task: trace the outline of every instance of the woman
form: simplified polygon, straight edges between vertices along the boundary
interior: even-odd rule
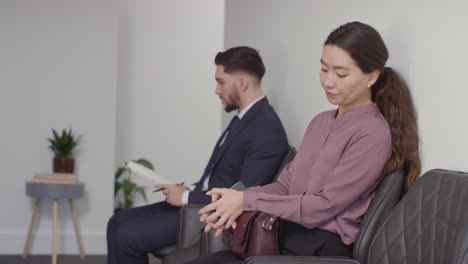
[[[243,192],[227,189],[212,189],[208,194],[212,196],[213,202],[200,210],[201,220],[207,223],[205,230],[216,228],[217,235],[227,228],[236,228],[236,218],[244,211],[256,210],[279,216],[283,221],[283,233],[279,241],[281,254],[292,255],[351,256],[353,243],[357,236],[361,220],[371,202],[371,194],[383,176],[402,167],[407,175],[406,188],[411,187],[419,175],[420,169],[416,116],[409,89],[398,73],[385,65],[388,58],[388,51],[378,32],[368,25],[358,22],[352,22],[341,26],[330,34],[324,44],[321,60],[320,80],[329,102],[339,107],[335,110],[320,113],[312,120],[307,129],[296,157],[283,171],[277,181],[266,186],[249,188]],[[220,263],[241,261],[228,250],[194,260],[190,263]],[[207,214],[212,210],[216,211],[211,215]]]

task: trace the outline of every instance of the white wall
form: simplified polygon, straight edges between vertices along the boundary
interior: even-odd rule
[[[347,22],[358,20],[372,25],[380,32],[390,51],[389,65],[400,71],[407,80],[412,90],[419,114],[419,123],[423,168],[423,172],[433,168],[442,168],[468,171],[468,140],[466,136],[468,129],[466,102],[468,95],[466,76],[468,53],[468,34],[466,30],[468,5],[466,1],[431,2],[425,1],[341,1],[337,0],[323,1],[298,0],[294,1],[266,0],[227,0],[226,5],[225,48],[242,44],[259,48],[267,66],[266,78],[263,85],[286,127],[290,143],[296,147],[299,143],[308,123],[313,116],[324,110],[334,108],[326,100],[319,83],[319,62],[323,42],[328,34],[338,26]]]
[[[114,161],[116,80],[117,20],[115,4],[105,0],[47,0],[37,1],[15,0],[2,0],[0,4],[0,119],[2,126],[0,141],[0,153],[2,177],[0,196],[0,254],[21,254],[26,238],[26,234],[32,213],[33,200],[25,196],[25,182],[32,179],[34,172],[51,172],[52,157],[46,138],[51,136],[51,128],[61,129],[71,127],[76,133],[84,135],[84,140],[77,158],[77,178],[86,185],[84,196],[75,202],[78,213],[85,252],[89,254],[105,252],[105,230],[107,218],[112,212],[113,206],[112,202]],[[30,253],[43,254],[51,253],[51,200],[42,200],[40,207],[40,214]],[[68,204],[63,200],[59,207],[59,227],[58,248],[60,253],[78,253],[73,231]]]
[[[320,111],[332,108],[323,96],[318,79],[319,61],[322,43],[329,32],[337,26],[350,20],[360,20],[376,27],[381,33],[391,53],[390,65],[400,70],[407,79],[413,91],[419,113],[423,160],[423,171],[437,167],[467,171],[468,139],[464,136],[468,129],[464,102],[468,96],[464,76],[466,66],[468,35],[464,29],[468,19],[465,15],[468,5],[460,0],[437,5],[421,1],[410,3],[400,0],[389,3],[370,1],[312,1],[246,0],[226,1],[226,26],[223,32],[224,2],[218,0],[192,1],[162,1],[50,0],[35,1],[17,0],[2,0],[0,4],[0,119],[3,128],[0,140],[0,152],[3,186],[0,196],[0,254],[18,254],[22,251],[32,210],[32,200],[24,196],[24,183],[32,178],[32,173],[50,171],[52,155],[46,147],[51,128],[71,127],[86,137],[77,159],[79,181],[86,183],[86,196],[76,201],[86,253],[105,254],[105,226],[113,206],[113,174],[116,167],[128,159],[146,157],[155,163],[157,171],[176,180],[194,181],[199,177],[221,128],[220,117],[222,111],[215,93],[213,56],[223,48],[223,33],[226,48],[242,44],[259,48],[267,66],[267,73],[263,85],[271,101],[285,124],[291,145],[297,146],[310,119]],[[49,200],[41,204],[41,213],[32,247],[32,253],[50,254],[51,240],[51,208]],[[68,208],[64,204],[60,206],[59,253],[77,254]],[[150,194],[150,200],[155,201],[161,198]]]
[[[119,35],[119,64],[116,160],[118,165],[122,165],[125,161],[142,157],[149,159],[155,166],[157,172],[176,181],[185,181],[188,185],[199,179],[221,129],[221,106],[218,98],[214,93],[215,86],[214,75],[214,57],[223,47],[224,13],[224,1],[214,0],[193,1],[177,0],[163,0],[127,1],[121,0],[120,4]],[[161,200],[163,196],[159,193],[151,193],[152,188],[147,188],[148,199],[152,202]],[[142,185],[146,183],[142,179],[134,179]],[[138,197],[137,204],[142,204],[142,200]]]
[[[40,1],[6,0],[0,2],[0,57],[3,61],[0,65],[0,119],[4,127],[0,143],[0,158],[4,161],[1,165],[4,176],[0,207],[0,254],[18,254],[22,252],[34,202],[25,195],[25,184],[35,172],[51,172],[51,156],[46,139],[51,133],[50,128],[71,128],[85,138],[77,158],[77,174],[80,181],[86,184],[86,195],[76,202],[85,250],[86,254],[104,254],[106,250],[105,232],[107,221],[113,210],[113,175],[117,166],[130,159],[144,157],[155,163],[157,171],[166,176],[191,183],[198,179],[221,129],[220,103],[214,92],[215,87],[213,58],[217,52],[223,49],[224,2],[215,0],[192,1],[117,1],[99,0],[67,1],[47,0]],[[51,201],[42,201],[32,245],[31,254],[49,254],[51,250]],[[76,254],[77,249],[68,208],[64,202],[59,208],[59,253]],[[162,198],[149,192],[150,201],[154,201]]]

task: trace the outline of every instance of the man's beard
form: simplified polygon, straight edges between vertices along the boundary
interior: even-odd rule
[[[233,111],[237,109],[238,107],[232,104],[227,104],[225,107],[225,111],[228,113]]]
[[[225,111],[228,113],[233,111],[239,109],[240,105],[240,97],[238,93],[237,92],[228,96],[229,101],[225,100],[226,102]]]

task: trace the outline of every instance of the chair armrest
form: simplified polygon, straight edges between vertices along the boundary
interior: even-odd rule
[[[200,231],[205,225],[199,221],[198,211],[205,205],[201,204],[188,204],[181,207],[181,213],[178,238],[177,243],[177,248],[183,248],[195,245],[200,241]]]
[[[360,264],[357,260],[341,257],[327,257],[305,256],[262,256],[258,257],[251,257],[247,259],[242,263],[246,264]]]
[[[231,246],[230,246],[228,241],[224,241],[227,239],[229,240],[226,236],[228,235],[223,232],[220,236],[216,237],[215,236],[215,230],[209,230],[211,231],[207,232],[202,231],[201,235],[200,246],[200,256],[206,256],[215,253],[219,251],[227,250],[231,249]]]
[[[175,264],[186,263],[190,261],[199,257],[199,246],[194,246],[182,248],[179,248],[168,254],[161,259],[161,263],[164,264]]]

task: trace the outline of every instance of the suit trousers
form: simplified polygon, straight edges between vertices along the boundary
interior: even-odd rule
[[[147,254],[156,251],[162,247],[176,243],[180,219],[180,207],[174,207],[165,202],[161,202],[145,206],[120,210],[113,215],[110,219],[107,226],[107,243],[108,249],[107,264],[127,263],[138,264],[146,264],[149,262]]]
[[[281,224],[279,240],[280,248],[280,255],[287,255],[310,256],[333,256],[352,257],[352,246],[350,246],[343,244],[339,235],[328,231],[316,228],[309,229],[298,224],[290,222],[282,222]],[[214,264],[225,263],[234,264],[241,263],[244,261],[237,257],[230,251],[222,251],[210,255],[198,258],[188,263],[191,264]]]

